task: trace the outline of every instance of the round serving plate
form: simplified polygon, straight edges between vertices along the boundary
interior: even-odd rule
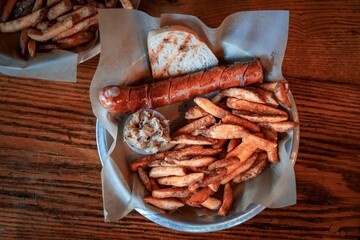
[[[199,223],[195,217],[190,223],[188,219],[172,218],[171,214],[166,216],[157,214],[150,209],[134,209],[138,212],[150,220],[164,227],[185,232],[211,232],[226,229],[240,224],[252,218],[265,209],[265,207],[259,204],[252,204],[248,206],[246,210],[240,213],[230,213],[224,217],[215,217],[209,221]],[[112,143],[112,138],[100,122],[98,119],[96,125],[96,138],[99,156],[102,166],[106,158],[110,147]],[[287,152],[293,165],[295,164],[298,152],[300,136],[300,129],[298,127],[292,131],[292,136],[285,146]],[[291,92],[289,92],[290,100],[293,106],[289,112],[290,120],[299,122],[297,108]]]

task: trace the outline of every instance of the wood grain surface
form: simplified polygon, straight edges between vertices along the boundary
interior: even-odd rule
[[[360,1],[263,1],[259,0],[233,1],[200,0],[188,1],[147,1],[143,0],[139,9],[155,16],[168,12],[196,15],[210,27],[217,27],[227,15],[238,11],[284,9],[290,10],[290,24],[288,44],[283,65],[283,73],[288,80],[297,103],[301,125],[301,138],[299,154],[295,168],[297,183],[297,205],[280,209],[267,209],[254,218],[236,227],[226,230],[204,234],[183,233],[161,227],[149,221],[134,211],[117,223],[104,223],[102,204],[100,167],[95,138],[95,122],[88,95],[90,83],[98,62],[98,57],[79,65],[77,83],[67,83],[11,77],[0,74],[0,239],[271,239],[312,239],[316,238],[333,239],[359,239],[360,235],[360,146]]]

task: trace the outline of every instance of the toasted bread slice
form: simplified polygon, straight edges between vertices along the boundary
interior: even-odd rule
[[[151,31],[148,36],[148,47],[153,79],[160,79],[182,75],[197,71],[201,69],[213,67],[218,64],[218,60],[211,50],[201,38],[192,30],[183,26],[173,25],[154,30]]]

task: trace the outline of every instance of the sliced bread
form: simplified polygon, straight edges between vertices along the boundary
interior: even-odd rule
[[[148,36],[148,48],[150,60],[153,79],[160,79],[182,75],[197,71],[206,68],[214,67],[218,64],[218,60],[214,54],[203,40],[192,30],[183,26],[173,25],[154,30],[151,31]]]

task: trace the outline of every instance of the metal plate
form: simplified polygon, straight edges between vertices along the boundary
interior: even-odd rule
[[[226,229],[240,224],[252,218],[265,209],[264,206],[257,204],[251,204],[245,211],[240,214],[231,213],[225,217],[214,218],[212,222],[203,223],[199,223],[195,220],[191,222],[182,221],[177,219],[172,219],[170,214],[166,216],[154,214],[151,209],[144,210],[140,209],[134,209],[145,217],[154,222],[164,227],[185,232],[211,232]],[[110,135],[97,119],[96,126],[96,138],[99,156],[102,166],[107,156],[109,147],[111,146],[112,140]],[[288,148],[291,162],[295,164],[298,152],[300,136],[300,130],[298,126],[293,132],[293,137],[290,139]],[[294,121],[299,122],[297,107],[290,91],[289,96],[293,106],[290,112],[290,119]]]

